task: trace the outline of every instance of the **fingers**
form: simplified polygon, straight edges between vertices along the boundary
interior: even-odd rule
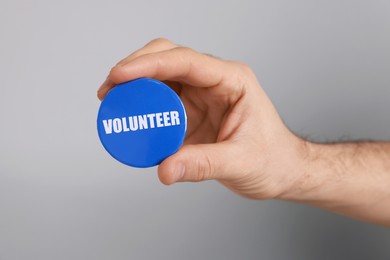
[[[210,56],[199,53],[191,49],[183,47],[175,47],[171,44],[158,39],[157,41],[131,55],[116,66],[112,68],[107,80],[98,91],[98,98],[103,99],[107,92],[116,85],[121,83],[143,77],[149,77],[164,81],[178,81],[199,87],[209,87],[219,85],[225,78],[234,75],[238,68],[232,64]]]
[[[120,66],[132,61],[133,60],[138,57],[146,54],[151,53],[167,50],[177,47],[175,44],[165,39],[161,38],[156,38],[158,39],[153,40],[147,44],[142,48],[134,52],[116,64],[116,66]],[[107,78],[99,88],[97,93],[99,100],[100,98],[101,101],[111,88],[112,89],[115,85],[119,84],[111,80],[110,75]]]
[[[143,55],[125,64],[114,67],[110,73],[110,78],[114,83],[119,83],[142,77],[149,77],[164,81],[164,80],[179,81],[192,85],[200,87],[208,87],[218,85],[222,80],[224,75],[228,74],[232,70],[231,66],[227,63],[184,47],[177,47],[169,50],[153,53]]]
[[[236,170],[232,165],[238,157],[238,149],[234,149],[233,145],[228,143],[218,143],[216,144],[208,144],[186,145],[182,147],[179,151],[162,162],[158,168],[158,175],[162,183],[169,185],[174,183],[187,181],[194,182],[213,179],[229,179],[233,177]]]
[[[164,38],[158,38],[151,41],[145,45],[145,46],[129,55],[129,56],[117,63],[116,65],[123,65],[140,56],[145,54],[157,52],[172,49],[176,47],[177,47],[177,45]]]
[[[103,99],[107,94],[109,90],[113,88],[116,84],[111,80],[109,76],[108,75],[106,79],[99,88],[97,94],[97,98],[98,96],[99,100],[103,100]]]

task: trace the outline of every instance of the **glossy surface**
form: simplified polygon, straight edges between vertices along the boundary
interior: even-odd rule
[[[98,133],[101,141],[108,153],[117,160],[127,165],[135,167],[149,167],[157,165],[169,156],[176,152],[182,144],[185,136],[187,121],[184,107],[180,99],[175,92],[162,82],[153,79],[144,78],[120,84],[110,91],[102,102],[98,112],[97,125]]]

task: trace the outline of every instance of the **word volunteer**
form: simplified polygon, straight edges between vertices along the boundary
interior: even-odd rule
[[[169,112],[149,113],[151,114],[138,115],[126,117],[110,119],[102,120],[104,128],[106,134],[119,133],[124,132],[135,131],[154,128],[167,127],[171,126],[180,125],[179,115],[178,111],[167,111]]]

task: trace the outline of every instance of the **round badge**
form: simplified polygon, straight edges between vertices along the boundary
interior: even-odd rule
[[[117,160],[127,165],[141,168],[154,166],[160,164],[163,160],[176,152],[183,143],[186,131],[187,119],[184,107],[179,97],[172,89],[162,82],[153,79],[145,78],[136,79],[119,85],[110,90],[100,106],[97,119],[97,127],[100,140],[107,152]]]

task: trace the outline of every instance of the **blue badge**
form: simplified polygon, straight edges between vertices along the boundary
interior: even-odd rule
[[[123,83],[115,87],[110,91],[102,102],[99,109],[97,120],[97,127],[100,140],[104,147],[110,155],[119,161],[127,165],[141,168],[154,166],[159,164],[166,158],[176,152],[183,143],[186,131],[187,119],[184,107],[179,97],[172,89],[162,82],[153,79],[145,78],[139,79]]]

